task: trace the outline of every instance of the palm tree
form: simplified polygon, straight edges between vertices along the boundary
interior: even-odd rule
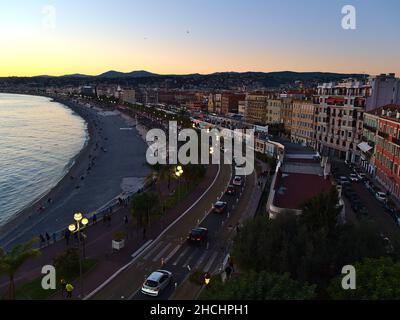
[[[14,277],[19,268],[29,259],[36,256],[40,255],[40,249],[33,249],[32,247],[39,239],[33,239],[28,242],[23,244],[19,244],[12,248],[11,251],[7,252],[2,248],[0,248],[0,274],[6,274],[9,278],[8,297],[11,301],[15,299],[15,288]]]

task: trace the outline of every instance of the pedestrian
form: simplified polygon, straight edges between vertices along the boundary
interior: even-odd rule
[[[48,232],[46,232],[45,236],[46,238],[46,242],[48,246],[50,243],[50,234],[49,236]]]
[[[53,233],[52,237],[53,241],[53,243],[56,243],[57,239],[56,233]]]
[[[67,228],[65,231],[65,235],[66,245],[69,246],[70,232]]]
[[[108,215],[108,220],[107,218],[108,222],[108,225],[110,228],[111,224],[111,215],[112,214]]]
[[[64,278],[63,277],[60,281],[61,287],[61,293],[63,298],[64,298],[64,294],[66,291],[66,286],[67,284]]]
[[[128,221],[128,217],[126,214],[124,217],[124,223],[127,224],[128,224],[129,220]]]
[[[72,284],[68,283],[67,285],[66,283],[65,289],[67,293],[67,294],[66,298],[69,299],[67,298],[72,298],[72,295],[74,288]]]
[[[93,214],[92,219],[93,220],[93,224],[96,224],[97,222],[97,215],[95,214]]]
[[[229,267],[231,268],[231,272],[235,272],[233,261],[231,257],[230,256],[229,260],[228,264],[229,262]]]
[[[40,248],[42,248],[43,247],[45,243],[45,239],[42,234],[39,235],[40,241]]]
[[[146,237],[146,228],[143,228],[143,238],[145,241]]]
[[[103,217],[103,224],[105,224],[106,223],[108,219],[107,218],[107,213],[105,213]]]

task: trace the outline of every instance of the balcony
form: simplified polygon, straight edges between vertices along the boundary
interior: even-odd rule
[[[378,135],[383,138],[386,139],[388,139],[389,135],[388,134],[381,131],[378,131]]]
[[[364,124],[363,123],[363,128],[367,130],[375,133],[377,129],[378,128],[375,128],[371,126]]]

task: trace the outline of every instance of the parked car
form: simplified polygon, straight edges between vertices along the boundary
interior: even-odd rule
[[[233,185],[237,186],[241,186],[243,182],[243,178],[240,176],[235,176],[233,180]]]
[[[345,184],[350,184],[350,182],[348,178],[344,176],[340,176],[339,179],[339,184],[343,186],[347,185]]]
[[[187,238],[188,242],[198,244],[203,244],[207,242],[208,234],[208,229],[203,227],[199,227],[192,229],[189,233],[189,234]]]
[[[224,213],[227,207],[227,202],[219,201],[218,201],[214,204],[213,212],[216,213]]]
[[[151,296],[159,296],[160,293],[171,283],[172,279],[172,274],[170,271],[164,270],[159,270],[150,274],[150,275],[145,281],[142,286],[141,292],[144,294]]]
[[[229,185],[226,191],[226,194],[229,195],[235,195],[236,193],[236,189],[234,185]]]
[[[386,193],[379,191],[378,190],[375,194],[376,199],[381,202],[384,203],[387,201]]]
[[[364,181],[367,177],[368,176],[364,173],[357,173],[357,176],[360,181]]]
[[[357,175],[353,173],[349,175],[349,180],[352,182],[358,182],[358,180],[359,180]]]

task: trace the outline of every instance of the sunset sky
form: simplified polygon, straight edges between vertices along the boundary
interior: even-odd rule
[[[207,73],[222,71],[319,71],[367,73],[374,74],[394,71],[400,76],[400,0],[301,0],[281,0],[277,1],[259,0],[32,0],[0,0],[0,76],[62,75],[75,73],[98,74],[110,70],[124,71],[143,70],[164,74]],[[357,30],[345,30],[341,28],[342,6],[352,4],[357,9]]]

